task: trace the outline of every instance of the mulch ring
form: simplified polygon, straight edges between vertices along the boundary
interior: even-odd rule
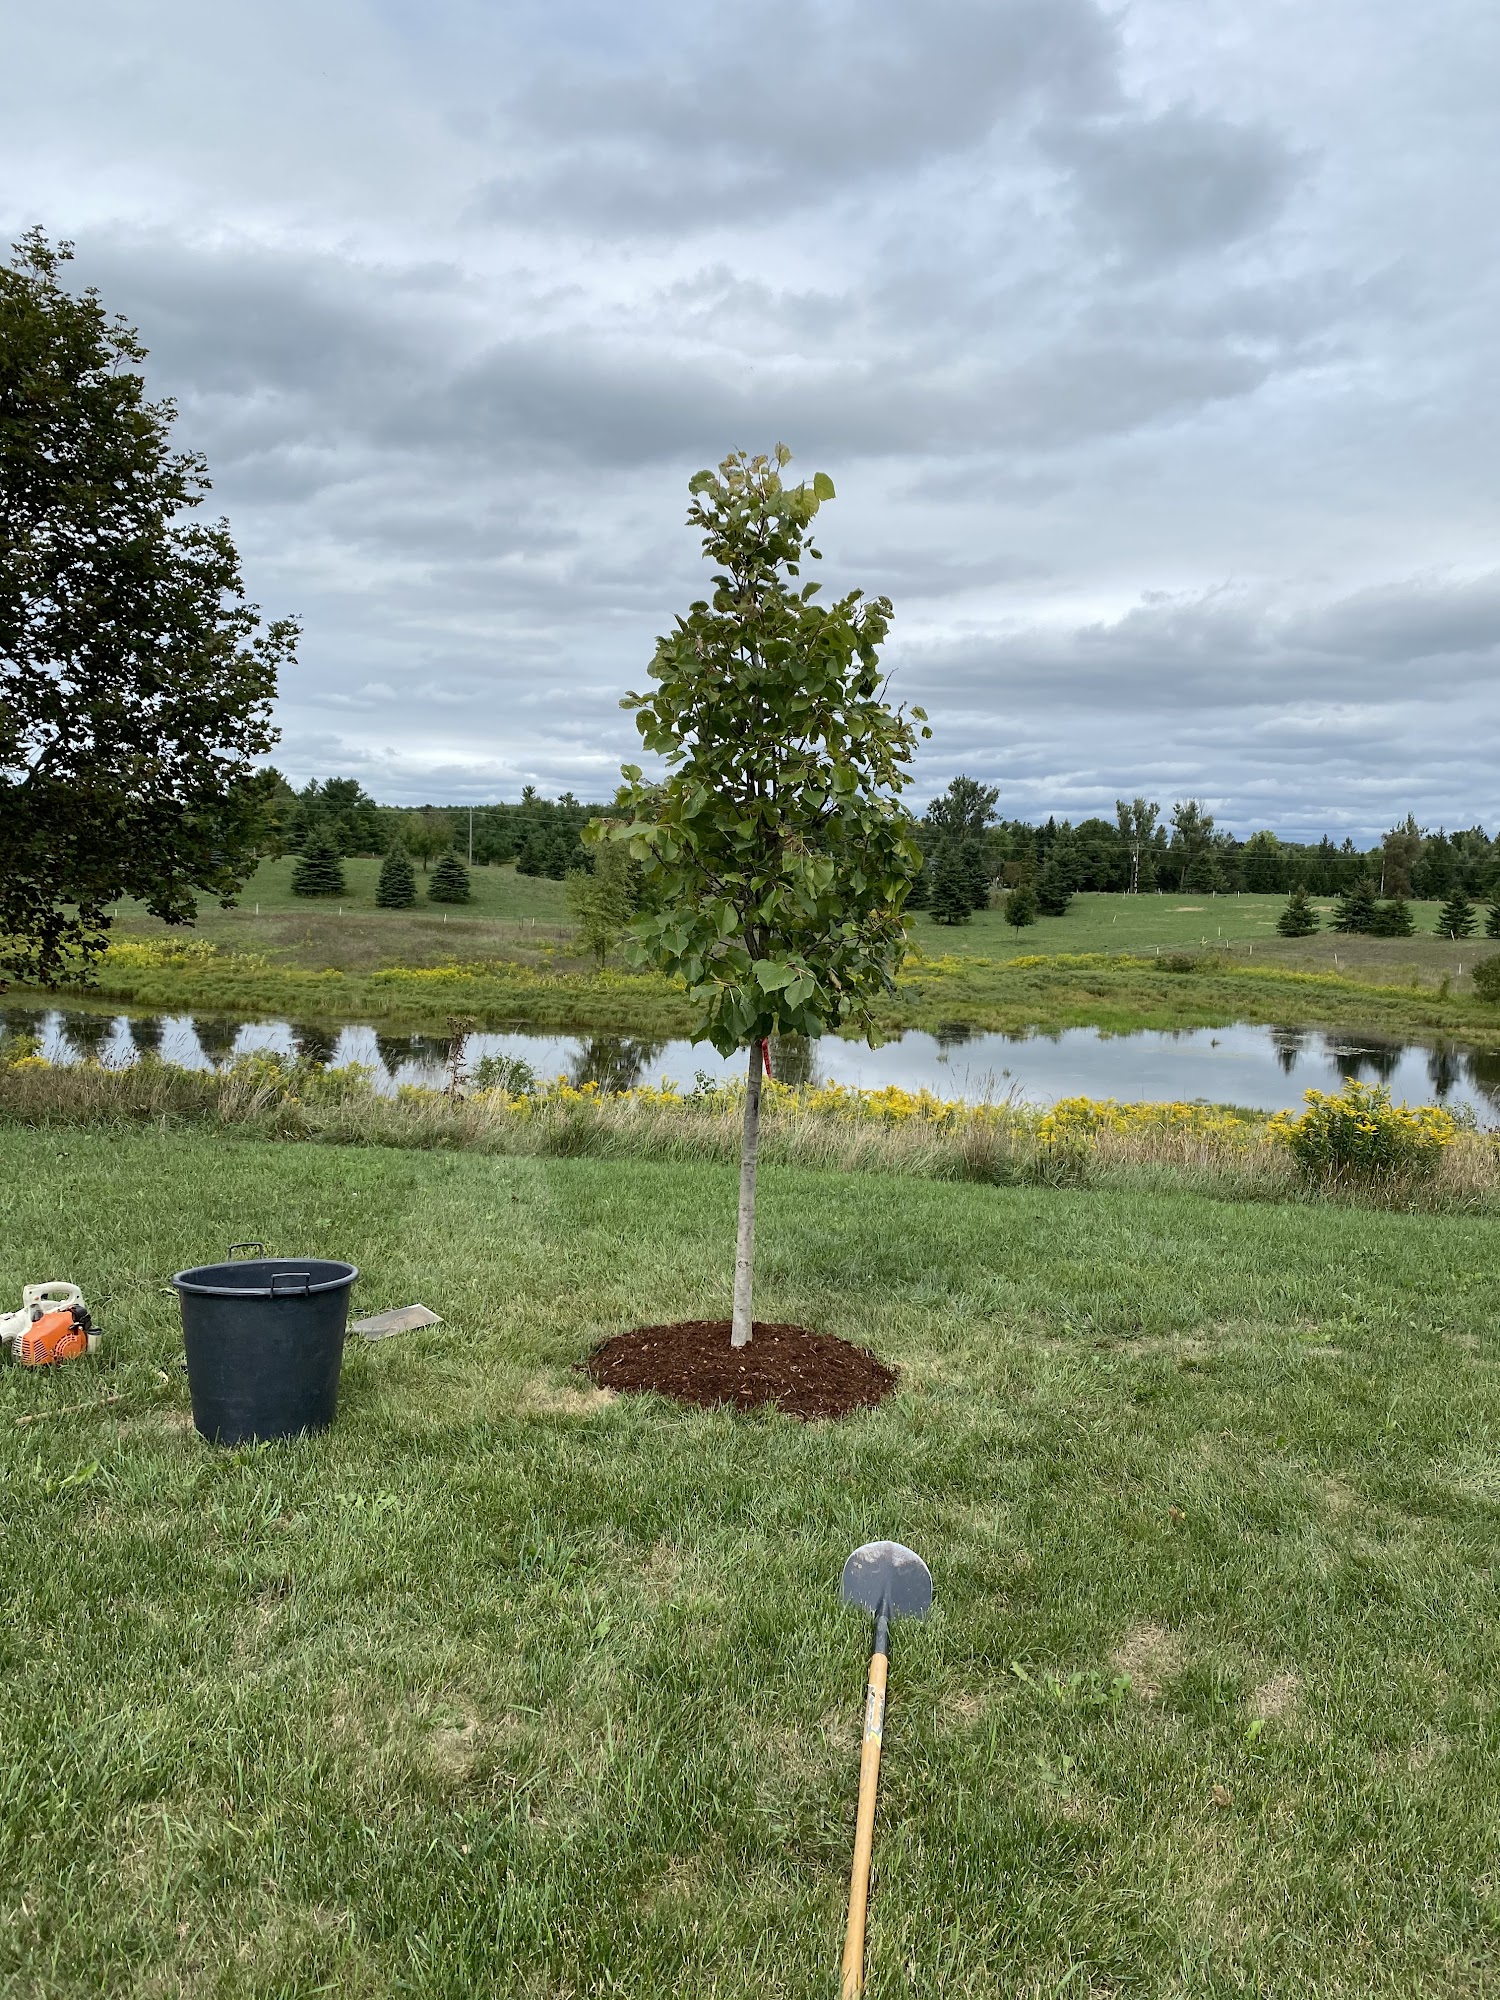
[[[896,1388],[897,1374],[868,1351],[841,1339],[789,1324],[754,1322],[751,1343],[737,1351],[730,1346],[730,1321],[686,1321],[638,1328],[607,1339],[582,1365],[599,1388],[631,1393],[654,1392],[691,1406],[751,1409],[768,1405],[803,1419],[838,1418],[876,1405]]]

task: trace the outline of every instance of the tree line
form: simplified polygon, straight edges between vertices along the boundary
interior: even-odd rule
[[[1316,843],[1288,841],[1264,828],[1239,841],[1198,799],[1179,800],[1165,817],[1159,803],[1142,797],[1117,801],[1116,818],[1032,822],[998,816],[998,790],[961,775],[928,807],[917,828],[925,859],[909,907],[927,908],[938,922],[959,923],[1003,893],[1007,913],[1029,923],[1036,914],[1061,915],[1078,892],[1203,894],[1304,892],[1325,898],[1367,887],[1372,901],[1445,900],[1456,891],[1471,900],[1493,898],[1500,889],[1500,835],[1492,841],[1481,826],[1453,832],[1424,829],[1410,816],[1367,849],[1326,836]]]

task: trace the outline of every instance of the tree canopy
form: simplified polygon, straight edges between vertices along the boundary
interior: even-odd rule
[[[870,1003],[892,985],[906,947],[902,908],[921,857],[912,820],[899,799],[926,715],[887,706],[878,655],[893,613],[889,600],[854,590],[827,608],[815,603],[816,582],[793,583],[810,557],[812,520],[834,489],[825,474],[793,487],[780,477],[791,453],[780,446],[771,457],[736,453],[692,479],[688,522],[702,531],[704,553],[716,566],[712,600],[698,600],[657,645],[651,669],[655,691],[627,696],[646,750],[665,758],[670,775],[660,784],[647,783],[639,766],[625,766],[624,818],[606,827],[640,862],[647,907],[631,923],[636,957],[684,979],[708,1037],[722,1053],[775,1034],[815,1034],[828,1027],[871,1029]]]
[[[275,740],[270,708],[279,669],[293,658],[298,629],[288,618],[265,624],[246,596],[228,524],[192,518],[210,489],[203,458],[171,449],[172,402],[149,402],[138,366],[146,354],[133,329],[107,313],[94,290],[70,294],[59,277],[72,252],[31,231],[0,270],[0,969],[44,983],[86,966],[105,944],[111,904],[132,896],[169,923],[191,920],[199,891],[229,902],[254,864],[267,778],[253,763]]]

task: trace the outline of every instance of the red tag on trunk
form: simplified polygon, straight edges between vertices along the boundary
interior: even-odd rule
[[[769,1048],[769,1038],[762,1038],[761,1049],[764,1067],[764,1072],[767,1078],[772,1078],[772,1069]]]

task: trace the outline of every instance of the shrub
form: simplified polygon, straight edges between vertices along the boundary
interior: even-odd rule
[[[468,1079],[471,1089],[478,1091],[499,1091],[512,1096],[529,1095],[537,1089],[537,1078],[533,1067],[523,1057],[507,1054],[489,1054],[480,1058],[471,1071]]]
[[[1450,1114],[1436,1106],[1392,1105],[1388,1088],[1349,1080],[1338,1095],[1312,1090],[1305,1092],[1306,1111],[1299,1116],[1284,1111],[1271,1119],[1268,1131],[1273,1140],[1286,1146],[1309,1179],[1329,1182],[1425,1179],[1435,1172],[1443,1149],[1455,1140],[1460,1126]]]
[[[1492,1003],[1500,1002],[1500,954],[1481,960],[1473,969],[1473,981],[1475,990],[1482,999]]]

